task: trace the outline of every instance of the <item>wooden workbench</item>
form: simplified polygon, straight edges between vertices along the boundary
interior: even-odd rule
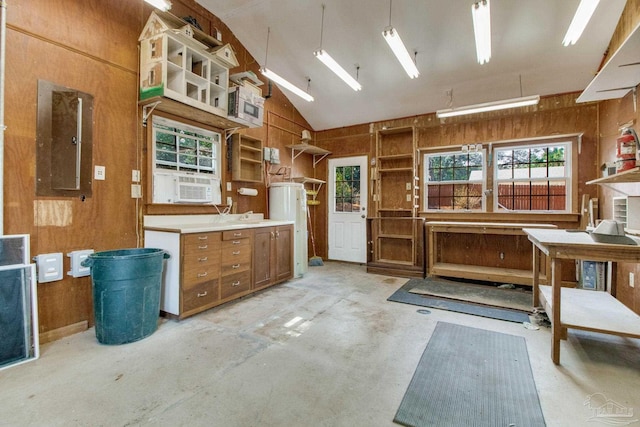
[[[500,223],[478,222],[428,221],[425,225],[428,237],[427,258],[427,271],[430,275],[461,278],[502,283],[509,283],[532,286],[532,276],[529,264],[530,255],[527,256],[525,265],[515,265],[511,267],[497,266],[499,261],[492,265],[480,265],[485,254],[479,253],[474,254],[473,259],[464,264],[462,260],[453,262],[444,260],[445,256],[440,253],[439,239],[449,233],[457,235],[467,234],[471,235],[500,236],[500,240],[520,238],[523,242],[527,242],[523,228],[556,228],[556,225],[546,224]],[[541,280],[545,282],[546,273],[542,273]]]
[[[570,232],[565,230],[539,229],[525,228],[524,231],[534,246],[533,261],[533,292],[534,306],[542,304],[550,318],[552,326],[551,358],[555,364],[560,364],[560,340],[565,337],[568,328],[584,330],[635,338],[640,338],[640,317],[615,298],[615,262],[640,263],[640,245],[628,245],[595,243],[587,232]],[[604,292],[561,287],[561,259],[568,259],[612,262],[613,266],[610,293]],[[548,256],[551,274],[551,286],[540,286],[538,273],[541,253]]]

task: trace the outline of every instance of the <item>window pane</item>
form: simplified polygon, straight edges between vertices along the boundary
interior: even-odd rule
[[[425,172],[424,195],[426,209],[449,210],[467,210],[471,209],[478,210],[483,210],[483,199],[482,194],[484,182],[484,154],[480,152],[471,152],[467,153],[460,152],[455,153],[432,155],[425,155],[424,165],[427,165]],[[450,184],[454,181],[456,185]]]
[[[496,196],[498,209],[537,211],[565,211],[569,209],[567,193],[571,177],[566,156],[569,154],[569,143],[562,144],[542,145],[512,149],[496,149],[496,158],[497,168],[495,177],[498,190]]]

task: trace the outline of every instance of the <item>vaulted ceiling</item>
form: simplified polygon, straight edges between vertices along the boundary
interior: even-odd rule
[[[316,101],[308,102],[285,90],[285,94],[316,131],[363,123],[428,113],[441,109],[531,95],[545,95],[581,91],[587,86],[599,68],[626,0],[606,0],[601,2],[581,38],[574,46],[564,47],[562,41],[580,0],[491,0],[492,56],[489,64],[479,65],[476,58],[471,9],[474,0],[397,0],[390,5],[389,0],[196,0],[224,22],[257,61],[313,95]],[[380,34],[390,21],[410,51],[417,51],[416,62],[421,75],[410,80]],[[313,52],[321,47],[322,4],[325,8],[322,48],[355,77],[358,64],[357,76],[364,89],[356,93],[313,56]],[[270,35],[267,55],[267,36],[269,27]]]

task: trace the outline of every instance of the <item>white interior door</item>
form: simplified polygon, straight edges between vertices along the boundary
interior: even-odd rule
[[[367,185],[367,156],[358,156],[343,158],[331,159],[327,162],[329,167],[328,196],[328,226],[329,230],[328,243],[328,259],[362,263],[366,262],[366,247]]]

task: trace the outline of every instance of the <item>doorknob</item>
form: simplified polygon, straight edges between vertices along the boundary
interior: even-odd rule
[[[364,218],[362,219],[366,218],[366,215],[362,214],[364,215],[361,215],[361,218]]]

